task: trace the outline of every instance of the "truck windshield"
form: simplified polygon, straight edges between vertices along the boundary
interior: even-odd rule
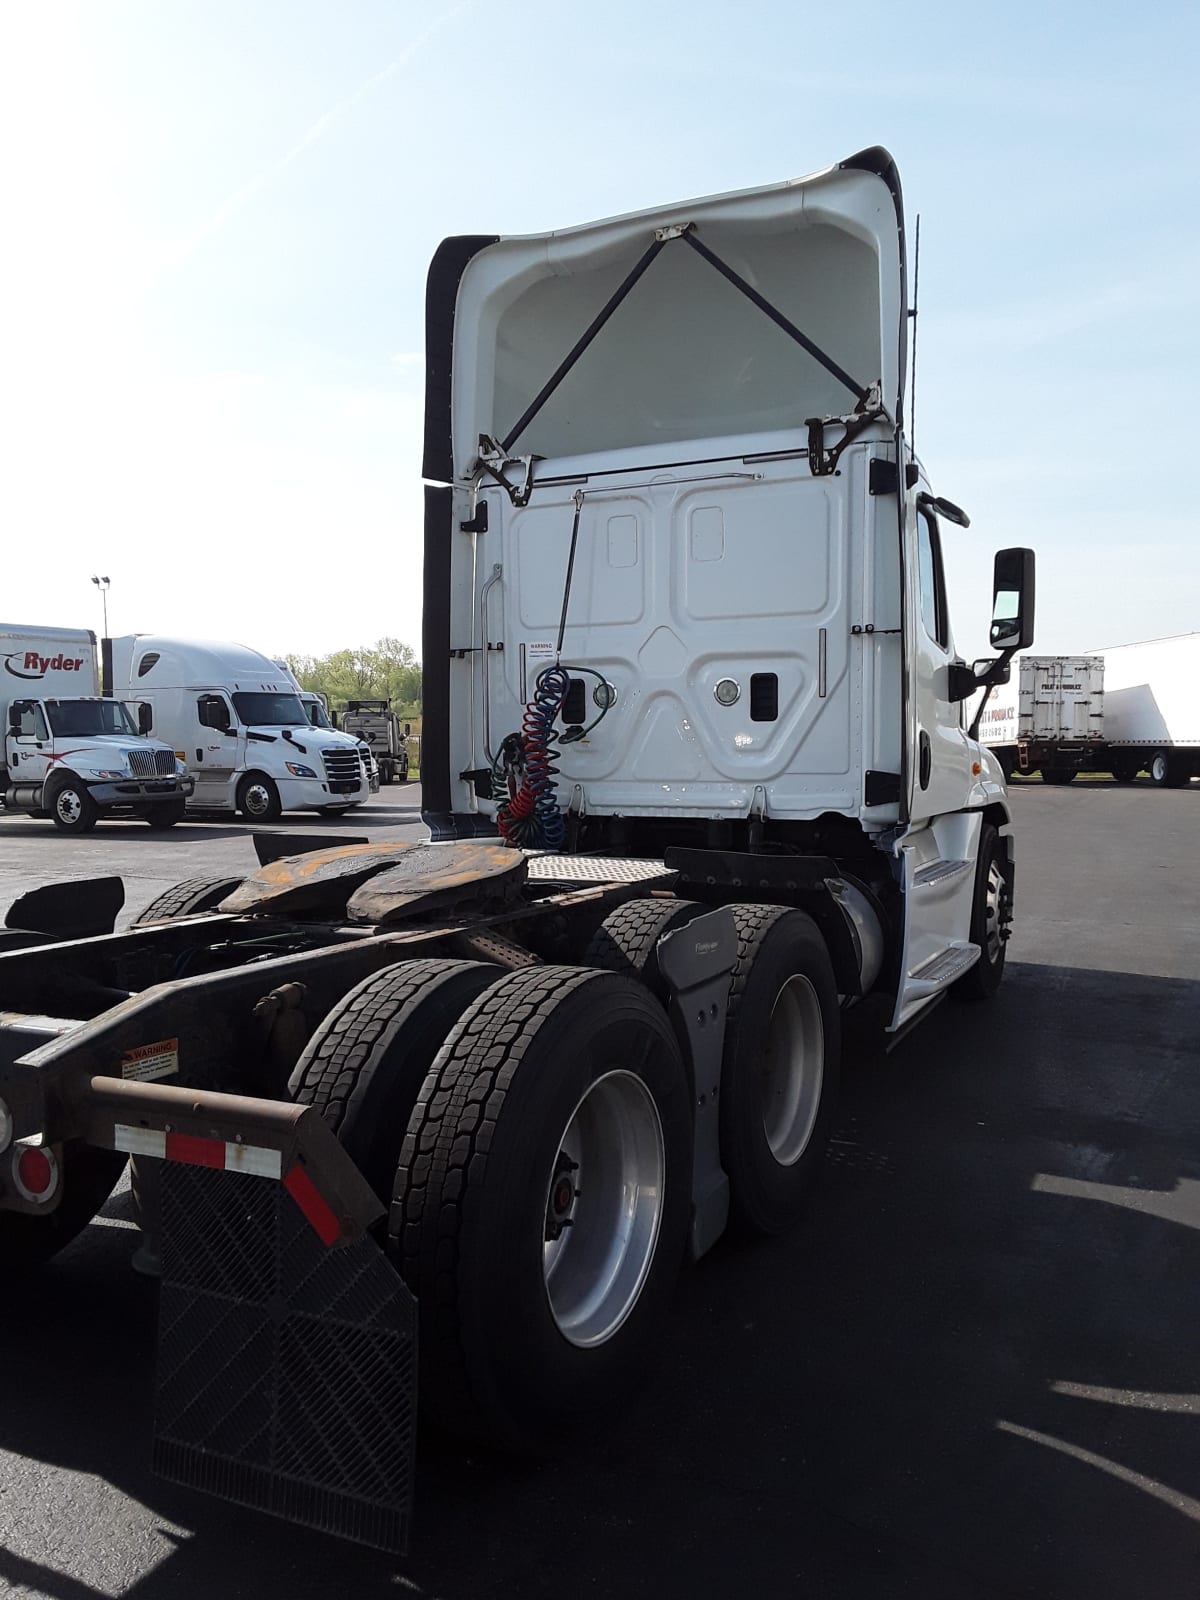
[[[307,702],[306,707],[310,723],[315,727],[332,731],[331,725],[323,705],[319,702]]]
[[[273,726],[290,727],[306,725],[307,719],[298,696],[294,693],[236,692],[232,697],[237,716],[242,724],[252,726]]]
[[[44,702],[51,731],[55,736],[75,738],[102,735],[117,735],[123,737],[137,737],[137,728],[128,708],[122,703],[108,699],[94,700],[51,700]]]

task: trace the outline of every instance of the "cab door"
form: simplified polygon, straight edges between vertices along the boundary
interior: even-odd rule
[[[226,695],[218,691],[198,692],[192,696],[193,742],[186,755],[196,781],[193,804],[216,803],[225,799],[238,766],[239,744],[234,713]]]
[[[909,713],[908,806],[910,823],[917,825],[928,819],[962,809],[970,789],[969,742],[962,726],[960,702],[950,699],[950,666],[957,658],[952,641],[938,520],[933,510],[917,496],[909,525],[906,583],[906,640],[910,679]]]
[[[6,759],[11,781],[15,783],[40,783],[46,778],[52,766],[52,744],[44,710],[36,700],[13,701],[10,706],[10,724],[5,737]]]

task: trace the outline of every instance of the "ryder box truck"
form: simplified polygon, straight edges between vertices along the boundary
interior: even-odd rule
[[[88,630],[8,624],[0,626],[0,725],[3,729],[0,787],[4,808],[50,817],[60,830],[73,833],[89,832],[102,816],[135,816],[158,828],[169,828],[182,819],[193,782],[172,748],[147,737],[148,719],[137,704],[101,696],[95,635]]]

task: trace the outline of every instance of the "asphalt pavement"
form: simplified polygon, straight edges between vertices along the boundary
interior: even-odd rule
[[[1142,784],[1014,785],[1020,835],[1016,927],[1001,993],[982,1006],[947,1005],[887,1056],[862,1035],[852,1039],[826,1179],[803,1224],[785,1239],[751,1246],[725,1243],[682,1276],[659,1358],[636,1403],[556,1461],[518,1463],[423,1445],[412,1559],[400,1563],[158,1483],[147,1469],[156,1288],[127,1269],[134,1236],[126,1194],[38,1279],[5,1299],[0,1342],[0,1593],[78,1600],[127,1594],[137,1600],[359,1600],[407,1593],[451,1600],[522,1596],[795,1596],[807,1600],[1026,1596],[1044,1600],[1191,1600],[1200,1590],[1200,789],[1158,791]],[[59,840],[48,825],[0,820],[0,904],[45,873],[130,872],[128,911],[180,877],[252,866],[244,829],[187,825],[163,840],[110,825],[85,840]],[[414,790],[383,791],[362,819],[378,837],[418,836]],[[363,831],[354,815],[325,826],[332,835]]]

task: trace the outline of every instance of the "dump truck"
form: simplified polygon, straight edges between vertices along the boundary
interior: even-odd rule
[[[0,965],[0,1263],[9,1276],[47,1261],[102,1206],[126,1159],[161,1176],[154,1228],[163,1258],[153,1460],[166,1478],[375,1546],[402,1549],[409,1531],[416,1410],[448,1435],[522,1449],[553,1446],[620,1401],[654,1353],[677,1272],[727,1232],[778,1233],[799,1217],[820,1171],[836,1103],[844,1014],[869,1007],[893,1042],[947,997],[986,999],[1001,983],[1014,906],[1015,840],[1002,771],[959,712],[1032,643],[1033,552],[996,553],[989,660],[967,664],[954,652],[941,554],[942,530],[968,518],[933,490],[904,430],[909,315],[902,192],[892,158],[873,148],[805,180],[670,206],[535,238],[458,237],[438,248],[428,279],[423,784],[431,841],[411,844],[259,838],[257,871],[180,883],[117,934],[78,926],[110,915],[113,888],[71,886],[72,939],[56,934],[54,903],[15,908]]]
[[[368,744],[378,766],[381,784],[407,783],[409,774],[409,759],[406,741],[410,730],[408,723],[403,724],[387,699],[370,700],[350,700],[341,716],[341,726],[343,730]]]

